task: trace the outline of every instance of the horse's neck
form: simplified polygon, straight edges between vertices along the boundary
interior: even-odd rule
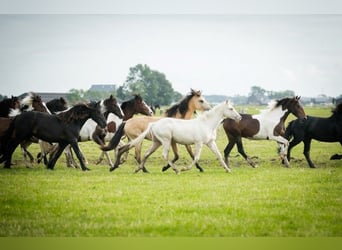
[[[188,110],[186,111],[184,115],[183,115],[178,111],[176,115],[176,118],[189,119],[191,119],[196,110],[194,107],[190,106],[188,106]]]
[[[125,107],[123,108],[122,106],[121,108],[124,115],[123,120],[125,121],[133,117],[135,113],[135,111],[131,108],[131,104],[130,103],[126,103]]]
[[[217,106],[208,111],[206,111],[196,119],[200,119],[199,120],[205,121],[206,125],[212,129],[213,130],[215,130],[220,124],[223,118],[223,112],[219,106]]]
[[[260,120],[265,120],[274,122],[274,124],[280,123],[278,122],[281,121],[285,121],[289,113],[287,109],[284,110],[283,111],[281,106],[268,110],[262,111],[260,114],[252,116]]]

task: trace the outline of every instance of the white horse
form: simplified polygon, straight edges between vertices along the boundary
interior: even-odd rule
[[[168,157],[169,150],[172,143],[173,142],[185,145],[195,145],[195,152],[193,162],[187,167],[181,170],[190,170],[194,164],[198,162],[203,144],[207,145],[215,154],[220,162],[227,172],[231,171],[224,161],[218,149],[215,141],[216,139],[216,131],[223,118],[228,117],[239,121],[241,118],[240,114],[236,111],[229,101],[225,101],[194,119],[186,120],[171,118],[164,118],[156,122],[150,123],[147,129],[139,136],[124,146],[119,149],[125,150],[139,144],[149,134],[152,138],[153,145],[147,150],[141,162],[141,163],[135,171],[135,173],[144,168],[144,164],[149,156],[154,152],[162,145],[163,147],[163,157],[177,174],[179,172],[172,161]]]

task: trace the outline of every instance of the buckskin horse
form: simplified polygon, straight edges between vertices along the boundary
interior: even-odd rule
[[[245,114],[241,114],[242,118],[240,122],[238,123],[233,120],[228,118],[223,121],[223,127],[229,141],[224,150],[224,159],[229,167],[229,162],[228,158],[231,151],[235,144],[237,145],[238,151],[252,167],[256,167],[256,165],[247,155],[244,150],[242,142],[242,137],[257,140],[273,140],[279,143],[281,149],[280,154],[282,159],[286,159],[288,140],[284,138],[285,126],[285,122],[289,114],[292,114],[301,119],[306,119],[305,111],[299,101],[300,97],[291,98],[285,98],[273,102],[269,104],[269,109],[264,110],[260,113],[255,115]],[[285,160],[286,167],[290,164]]]
[[[20,142],[28,139],[34,136],[42,140],[50,143],[54,142],[58,143],[58,150],[53,154],[48,163],[47,169],[53,169],[56,162],[67,145],[70,144],[75,152],[83,171],[89,170],[86,166],[83,160],[83,156],[79,148],[77,141],[81,127],[90,118],[97,122],[104,129],[106,125],[106,120],[101,112],[99,103],[95,103],[93,104],[80,104],[76,105],[67,111],[54,115],[33,111],[25,112],[15,117],[6,133],[2,139],[2,142],[4,146],[4,153],[0,159],[0,163],[5,162],[4,168],[10,168],[12,155],[14,151]]]

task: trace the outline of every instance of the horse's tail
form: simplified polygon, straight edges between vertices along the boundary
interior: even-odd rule
[[[104,151],[108,151],[116,148],[124,134],[125,122],[122,122],[116,131],[114,135],[107,146],[103,146],[100,148]]]
[[[124,152],[125,152],[134,147],[137,145],[141,144],[142,142],[145,138],[150,132],[150,130],[154,122],[150,122],[146,130],[141,133],[138,137],[131,141],[121,147],[120,147],[119,151]]]
[[[295,120],[294,120],[290,122],[286,128],[284,135],[284,138],[288,140],[290,140],[293,136],[293,124]]]

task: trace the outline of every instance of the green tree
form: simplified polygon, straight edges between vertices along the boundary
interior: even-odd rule
[[[174,95],[175,93],[170,82],[167,80],[165,75],[155,70],[152,70],[146,65],[139,64],[134,67],[130,68],[128,76],[125,82],[122,86],[118,88],[118,97],[120,98],[130,96],[133,94],[140,94],[144,99],[147,103],[152,104],[169,105],[174,99]]]

